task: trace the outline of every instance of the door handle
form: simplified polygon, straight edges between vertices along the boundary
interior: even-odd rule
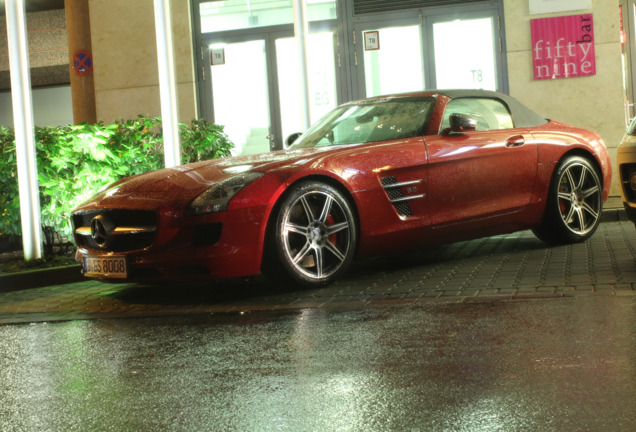
[[[519,135],[515,136],[513,136],[508,138],[505,142],[505,146],[509,148],[519,147],[525,144],[525,140],[523,136]]]

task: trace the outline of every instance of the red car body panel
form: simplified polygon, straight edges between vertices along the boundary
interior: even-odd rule
[[[268,227],[275,207],[289,186],[302,179],[320,178],[340,188],[353,202],[359,229],[357,256],[366,256],[443,242],[460,240],[531,228],[539,224],[544,214],[548,188],[555,167],[566,153],[577,152],[593,158],[603,176],[603,200],[607,199],[611,177],[611,167],[605,146],[597,134],[554,121],[538,126],[449,135],[438,133],[445,105],[451,98],[442,94],[422,93],[437,98],[425,136],[392,141],[293,150],[201,162],[139,175],[119,182],[90,199],[74,212],[75,227],[79,229],[81,217],[111,210],[147,211],[158,215],[152,242],[137,250],[115,251],[78,244],[77,256],[80,261],[85,256],[125,256],[130,280],[230,278],[254,275],[260,272]],[[265,173],[262,177],[248,184],[231,199],[226,211],[188,216],[186,209],[193,199],[210,187],[244,170]],[[412,215],[400,215],[389,201],[382,183],[386,177],[399,182],[415,182],[402,190],[407,195],[422,195],[421,199],[410,201]]]

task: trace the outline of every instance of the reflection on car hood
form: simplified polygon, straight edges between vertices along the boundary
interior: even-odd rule
[[[217,159],[183,165],[172,168],[167,168],[142,174],[121,180],[90,199],[81,208],[91,207],[98,204],[102,206],[125,207],[135,200],[135,206],[139,206],[151,208],[170,202],[181,205],[188,203],[206,189],[222,180],[244,172],[253,171],[267,172],[285,165],[293,164],[299,167],[309,164],[323,153],[332,149],[326,148],[290,150],[251,155]]]

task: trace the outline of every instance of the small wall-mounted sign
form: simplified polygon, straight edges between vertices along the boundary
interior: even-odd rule
[[[577,15],[536,19],[530,20],[531,31],[533,66],[533,75],[535,80],[566,78],[596,75],[593,23],[592,13],[584,15]]]
[[[379,35],[379,31],[369,31],[364,33],[364,37],[365,51],[378,50],[380,49]]]
[[[210,51],[211,60],[211,64],[212,66],[217,65],[221,65],[225,64],[225,55],[224,48],[212,48]]]
[[[82,76],[87,75],[91,73],[93,69],[93,63],[91,54],[88,51],[80,50],[74,53],[73,60],[73,68],[76,74],[77,75]]]

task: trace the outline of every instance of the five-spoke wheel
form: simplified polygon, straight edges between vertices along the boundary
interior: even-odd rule
[[[295,185],[281,203],[276,216],[275,224],[270,231],[269,246],[264,259],[264,270],[269,276],[307,286],[319,286],[329,283],[346,269],[353,257],[357,244],[357,225],[349,200],[337,189],[325,183],[309,181]]]
[[[535,234],[543,240],[550,242],[572,242],[583,241],[593,234],[599,224],[602,210],[602,184],[596,168],[587,159],[577,156],[570,156],[561,162],[554,174],[549,191],[545,214],[542,224],[534,230]]]

